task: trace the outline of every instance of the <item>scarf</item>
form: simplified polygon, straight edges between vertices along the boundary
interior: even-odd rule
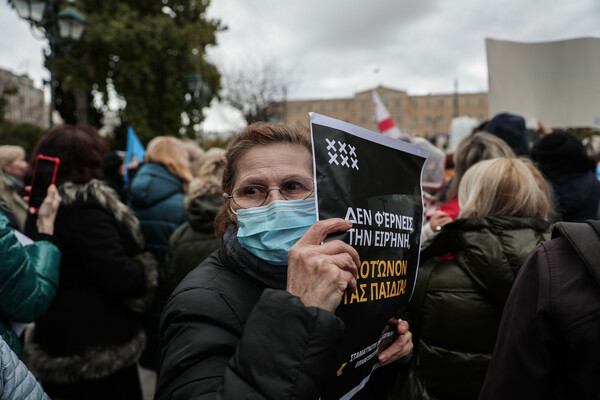
[[[237,271],[254,279],[266,287],[276,289],[285,290],[287,283],[287,266],[277,266],[268,263],[241,247],[237,238],[237,227],[233,224],[229,224],[223,238],[223,246],[225,255],[231,262],[231,266]]]

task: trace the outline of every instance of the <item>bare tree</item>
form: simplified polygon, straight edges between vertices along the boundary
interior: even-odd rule
[[[259,121],[279,121],[283,115],[288,90],[291,84],[291,72],[283,69],[276,61],[264,61],[260,63],[255,62],[245,63],[244,66],[230,71],[222,71],[223,90],[221,96],[224,102],[241,112],[248,124]]]

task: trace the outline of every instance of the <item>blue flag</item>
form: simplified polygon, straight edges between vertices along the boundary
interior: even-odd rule
[[[139,139],[131,126],[128,126],[128,131],[126,149],[125,171],[124,178],[125,184],[125,188],[129,187],[128,166],[135,155],[135,159],[139,162],[142,162],[145,155],[145,150]]]

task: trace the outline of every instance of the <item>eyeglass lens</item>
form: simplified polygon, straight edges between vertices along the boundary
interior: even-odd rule
[[[279,190],[283,198],[287,200],[302,200],[307,198],[314,192],[314,184],[312,179],[308,178],[292,178],[282,182],[279,187],[270,188],[260,185],[247,185],[240,187],[233,192],[232,197],[234,202],[241,208],[248,208],[261,206],[266,200],[271,190]]]

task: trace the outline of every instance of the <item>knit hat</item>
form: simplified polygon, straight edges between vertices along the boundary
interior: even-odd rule
[[[596,166],[596,162],[588,156],[582,143],[574,136],[563,131],[559,131],[547,135],[543,137],[533,146],[532,157],[540,169],[549,179],[575,172],[595,171]]]
[[[524,118],[517,115],[506,113],[500,113],[482,126],[482,130],[492,134],[504,140],[513,150],[517,156],[530,156],[529,134],[526,127]]]

